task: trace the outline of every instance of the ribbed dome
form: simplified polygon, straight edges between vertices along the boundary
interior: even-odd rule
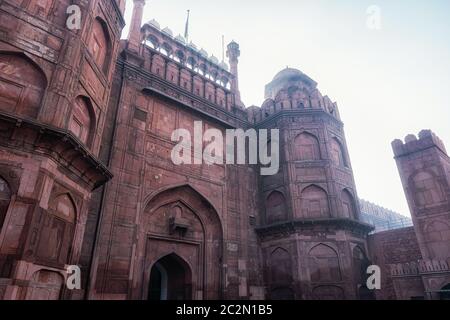
[[[173,33],[171,29],[167,27],[163,29],[162,32],[170,36],[171,37],[173,37]]]
[[[195,50],[198,50],[197,46],[191,41],[188,45],[189,47]]]
[[[269,98],[274,99],[280,90],[287,89],[293,85],[297,86],[301,83],[303,84],[300,86],[306,86],[310,91],[317,87],[317,83],[301,71],[297,69],[287,67],[283,70],[277,73],[273,79],[270,83],[266,85],[265,92],[265,98],[267,99]]]
[[[201,55],[206,58],[208,58],[208,54],[207,51],[202,48],[199,52],[200,54]]]
[[[227,71],[229,70],[229,68],[228,64],[223,61],[219,63],[219,66],[223,69]]]
[[[209,59],[212,63],[217,64],[219,64],[219,62],[218,58],[213,55],[211,55]]]
[[[186,41],[184,37],[180,35],[179,35],[174,39],[177,40],[179,42],[184,43],[182,44],[186,44]]]
[[[153,19],[149,21],[148,24],[154,27],[159,30],[160,30],[160,24],[154,19]]]
[[[273,79],[273,81],[275,81],[283,79],[289,79],[295,77],[302,76],[304,75],[300,70],[292,68],[287,68],[276,74],[276,75]]]

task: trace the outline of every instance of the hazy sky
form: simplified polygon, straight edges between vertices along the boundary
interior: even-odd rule
[[[149,0],[145,8],[144,23],[154,18],[164,27],[168,26],[175,34],[183,34],[187,9],[191,10],[190,39],[199,47],[221,59],[222,55],[222,33],[227,43],[234,39],[241,45],[241,55],[239,67],[241,96],[246,105],[261,105],[264,97],[264,87],[276,73],[287,66],[299,69],[318,82],[320,91],[338,103],[341,116],[345,124],[346,136],[358,191],[360,197],[407,215],[409,212],[390,144],[396,138],[403,138],[410,133],[416,134],[422,129],[432,129],[450,147],[450,0],[413,1],[409,0],[279,0],[275,1],[253,0],[230,0],[226,1],[206,0]],[[381,31],[367,28],[367,10],[372,4],[381,8]],[[132,1],[128,0],[126,20],[130,20]]]

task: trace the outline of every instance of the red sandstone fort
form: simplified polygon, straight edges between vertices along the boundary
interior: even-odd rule
[[[412,216],[413,226],[380,232],[363,220],[338,105],[318,91],[316,82],[299,70],[287,69],[280,71],[265,88],[265,102],[259,107],[246,108],[240,98],[238,79],[239,44],[232,42],[227,47],[228,65],[152,21],[143,24],[144,0],[135,0],[128,40],[119,40],[125,24],[123,16],[125,0],[58,1],[0,0],[0,299],[425,299],[447,299],[450,293],[450,161],[443,143],[430,130],[392,143],[393,149]],[[275,176],[260,176],[258,165],[174,165],[169,157],[172,149],[171,133],[178,128],[193,130],[193,121],[202,121],[205,129],[280,129],[280,169]],[[72,30],[66,27],[66,9],[75,2],[83,15],[81,28]],[[67,268],[74,265],[81,267],[81,289],[71,290],[66,286]],[[366,285],[370,264],[381,267],[381,289],[371,291]]]

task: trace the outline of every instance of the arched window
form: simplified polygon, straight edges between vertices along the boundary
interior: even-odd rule
[[[287,217],[287,211],[286,200],[284,196],[281,192],[274,191],[267,197],[266,204],[266,218],[268,224],[284,221]]]
[[[146,41],[146,44],[150,47],[154,49],[158,49],[159,47],[159,42],[157,38],[153,35],[149,35],[149,36]]]
[[[196,62],[194,58],[190,57],[189,58],[188,57],[186,61],[186,65],[189,69],[193,70],[196,66]]]
[[[111,45],[110,38],[107,31],[106,23],[102,20],[100,18],[96,18],[94,21],[90,41],[89,39],[88,49],[93,58],[97,65],[105,74],[109,66],[111,56],[110,58]]]
[[[284,285],[290,285],[292,282],[291,255],[285,249],[281,248],[276,248],[271,254],[269,259],[270,269],[270,284],[272,287],[276,287]]]
[[[183,51],[179,50],[177,50],[175,54],[175,57],[178,58],[178,62],[182,62],[182,64],[185,60],[185,53],[184,55]]]
[[[76,212],[76,207],[71,197],[67,194],[63,194],[56,197],[50,202],[48,211],[44,215],[43,221],[41,228],[37,253],[38,259],[44,262],[56,263],[59,265],[67,264],[69,251],[73,240],[73,234],[75,226]]]
[[[308,133],[302,133],[295,138],[294,143],[294,147],[295,159],[304,161],[309,160],[320,160],[321,158],[320,153],[319,142],[317,138],[313,135]]]
[[[319,244],[312,249],[309,253],[309,264],[311,280],[313,282],[335,282],[341,280],[341,273],[339,263],[338,256],[335,250],[328,246],[323,244]]]
[[[269,279],[268,279],[270,287],[269,294],[271,300],[290,300],[294,299],[294,294],[291,287],[293,281],[292,276],[292,271],[291,256],[288,251],[282,248],[277,248],[270,254],[269,259]]]
[[[9,186],[7,182],[0,176],[0,232],[3,225],[6,215],[11,199],[11,191]]]
[[[356,213],[356,209],[354,199],[350,192],[347,190],[343,190],[341,193],[341,197],[343,209],[343,216],[347,218],[356,219],[357,215]]]
[[[316,186],[310,186],[303,190],[301,194],[301,212],[303,217],[307,218],[311,218],[330,217],[330,212],[328,202],[328,197],[326,192],[322,189]]]
[[[425,228],[425,240],[426,246],[429,251],[430,256],[437,258],[446,259],[450,256],[449,238],[450,232],[450,227],[448,224],[438,220],[428,222]]]
[[[33,118],[37,117],[42,100],[47,84],[46,76],[38,66],[31,60],[24,55],[13,53],[0,53],[0,110]]]
[[[85,144],[89,146],[90,142],[90,137],[95,120],[93,118],[90,106],[90,102],[88,98],[80,96],[76,98],[74,105],[71,119],[69,125],[69,130],[78,138]]]
[[[422,207],[439,203],[444,200],[444,195],[441,184],[437,180],[435,176],[428,172],[422,171],[415,175],[412,179],[413,189],[412,191],[414,196],[415,202],[418,207]]]
[[[72,200],[68,195],[69,194],[64,194],[59,196],[50,204],[50,208],[56,216],[70,223],[74,223],[75,221],[76,215],[76,211],[75,206]]]
[[[331,155],[333,163],[337,166],[342,167],[348,167],[348,165],[345,156],[344,149],[341,144],[337,139],[333,138],[332,140],[331,138]]]
[[[171,57],[173,53],[173,50],[171,46],[167,43],[163,43],[159,49],[160,53],[168,57]]]

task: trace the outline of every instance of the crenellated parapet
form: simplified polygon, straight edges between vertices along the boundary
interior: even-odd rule
[[[450,257],[446,260],[428,259],[423,259],[406,263],[393,264],[389,265],[390,269],[390,273],[392,277],[411,276],[416,276],[424,274],[433,273],[437,273],[450,272]]]
[[[219,106],[230,109],[235,105],[235,101],[233,93],[231,89],[231,84],[234,78],[233,74],[228,71],[229,67],[225,62],[221,62],[213,55],[209,56],[207,52],[203,49],[198,49],[196,45],[191,42],[188,44],[184,38],[180,35],[174,37],[172,31],[168,28],[161,29],[158,23],[154,20],[143,25],[142,29],[144,48],[143,55],[145,59],[150,60],[147,64],[150,72],[157,75],[198,96],[202,97]]]
[[[436,147],[445,154],[448,155],[444,144],[441,139],[430,130],[422,130],[419,134],[419,138],[412,134],[406,136],[404,142],[398,138],[392,142],[392,146],[394,153],[396,157],[407,155],[416,152],[422,151],[432,147]]]
[[[210,56],[204,48],[199,49],[192,41],[188,43],[186,39],[180,35],[175,36],[170,28],[166,27],[161,29],[160,24],[155,19],[145,23],[141,30],[146,45],[168,58],[177,62],[205,77],[219,85],[221,85],[225,88],[230,88],[230,82],[233,76],[229,71],[229,67],[224,61],[220,62],[218,58],[213,55]]]
[[[450,255],[450,249],[448,245],[448,236],[450,232],[450,179],[449,175],[450,161],[443,143],[431,130],[422,130],[417,137],[411,134],[407,136],[404,141],[398,139],[392,142],[392,146],[402,183],[412,216],[422,257],[426,259],[447,259]]]
[[[258,123],[275,114],[285,110],[310,111],[319,110],[324,111],[339,120],[340,118],[337,103],[332,101],[329,97],[321,94],[317,87],[317,83],[299,70],[287,68],[276,75],[272,82],[266,86],[265,95],[266,99],[260,108],[254,107],[247,109],[249,122],[254,123]]]

